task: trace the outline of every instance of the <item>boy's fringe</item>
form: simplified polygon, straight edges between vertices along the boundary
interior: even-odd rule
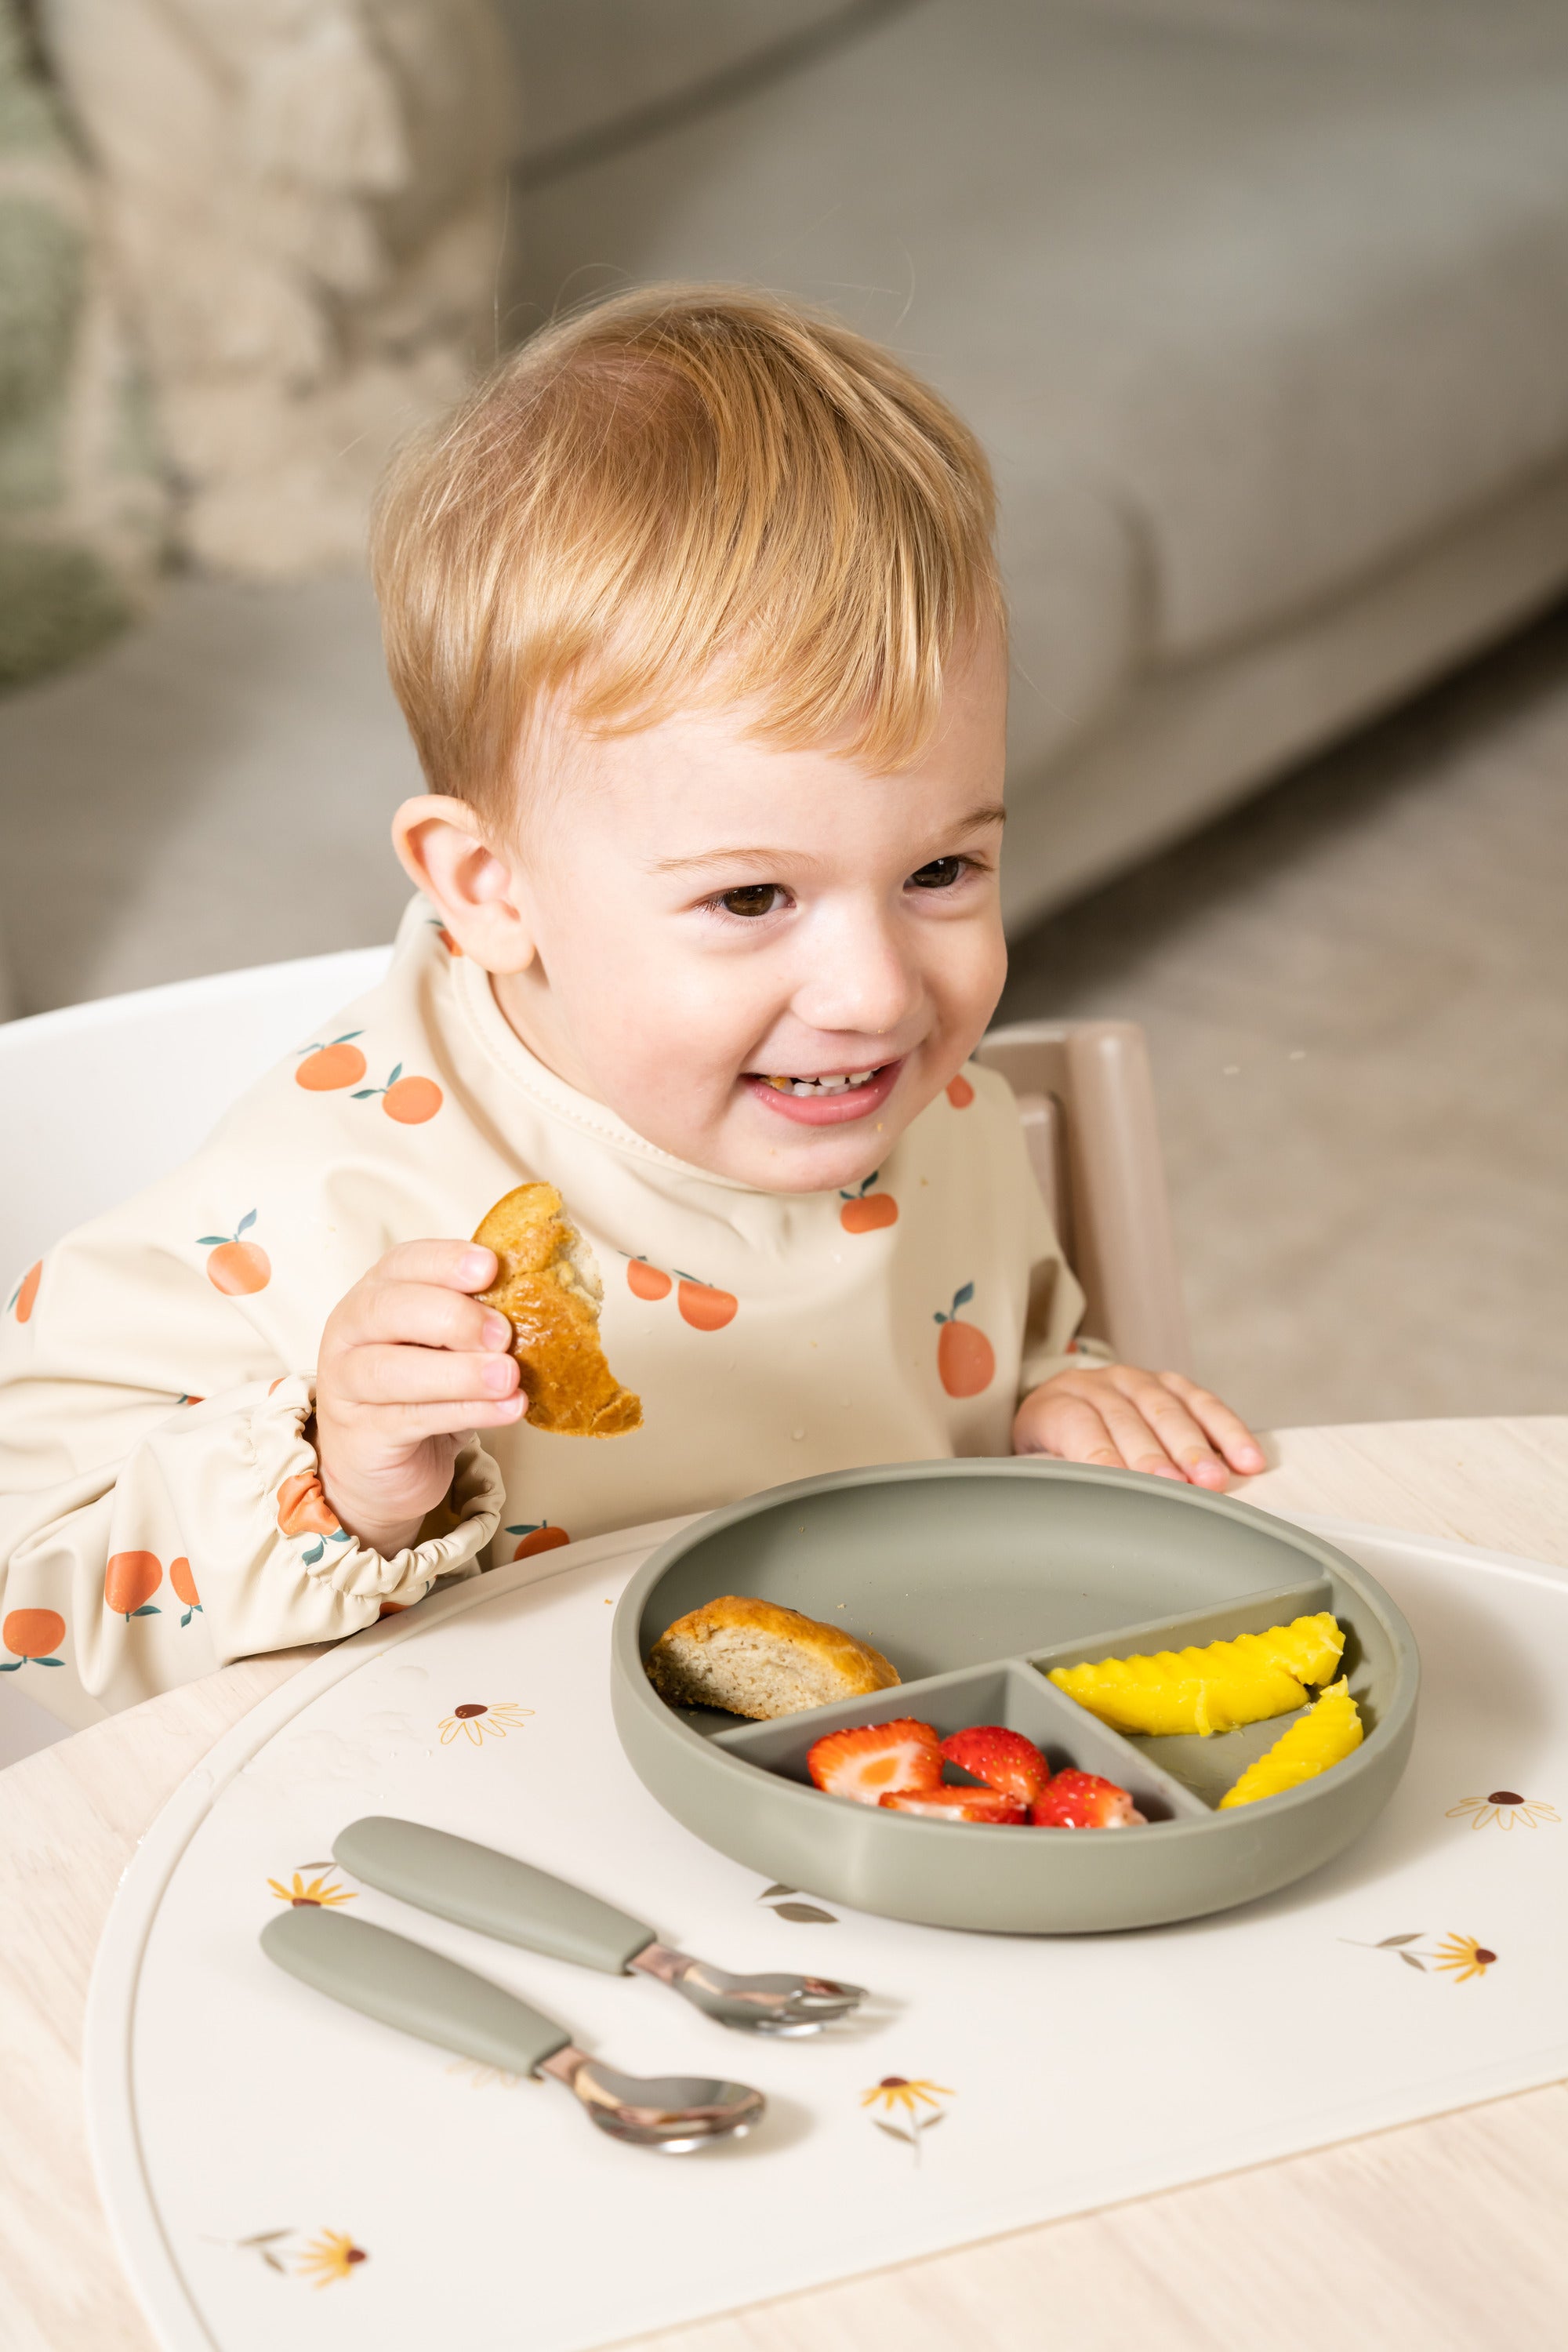
[[[930,739],[954,643],[1004,616],[993,548],[994,493],[984,454],[950,408],[887,353],[829,318],[745,289],[668,287],[623,295],[550,327],[487,376],[447,420],[410,445],[393,464],[376,508],[371,547],[390,671],[432,790],[464,796],[503,835],[516,823],[516,751],[552,702],[589,730],[630,732],[682,708],[749,705],[756,735],[789,747],[829,743],[880,772],[908,765]]]

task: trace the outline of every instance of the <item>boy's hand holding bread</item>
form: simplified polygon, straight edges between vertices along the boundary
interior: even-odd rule
[[[533,1426],[565,1434],[614,1437],[641,1426],[641,1402],[616,1381],[600,1348],[597,1327],[602,1288],[591,1249],[563,1213],[560,1192],[547,1182],[518,1186],[489,1210],[470,1244],[437,1241],[404,1244],[386,1254],[339,1304],[326,1326],[318,1370],[315,1438],[323,1489],[344,1528],[385,1557],[412,1543],[426,1513],[446,1496],[458,1448],[472,1431],[515,1423],[531,1410]]]
[[[388,1557],[415,1541],[425,1516],[447,1496],[457,1454],[470,1432],[515,1423],[527,1412],[508,1318],[473,1295],[495,1280],[499,1265],[493,1250],[467,1242],[434,1239],[401,1244],[388,1252],[341,1300],[325,1325],[318,1365],[314,1439],[323,1489],[343,1527],[363,1543]]]

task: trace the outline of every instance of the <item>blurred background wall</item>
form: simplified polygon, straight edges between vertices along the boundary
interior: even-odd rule
[[[1561,1407],[1567,1365],[1561,1053],[1568,554],[1568,7],[1543,0],[0,0],[0,668],[6,826],[0,916],[18,1010],[387,936],[404,895],[384,819],[418,777],[385,688],[359,554],[369,491],[390,443],[558,308],[626,283],[686,276],[760,282],[823,301],[901,350],[972,417],[996,463],[1016,626],[1008,897],[1016,954],[1006,1013],[1118,1013],[1150,1027],[1201,1365],[1262,1421]]]

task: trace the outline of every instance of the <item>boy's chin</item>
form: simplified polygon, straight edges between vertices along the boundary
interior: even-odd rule
[[[811,1129],[744,1116],[736,1118],[724,1137],[724,1174],[770,1192],[804,1194],[858,1189],[888,1158],[907,1123],[885,1107],[874,1117],[836,1129]]]

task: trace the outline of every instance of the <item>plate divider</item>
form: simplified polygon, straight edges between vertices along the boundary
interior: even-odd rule
[[[838,1729],[877,1725],[907,1717],[931,1722],[942,1734],[991,1721],[1020,1731],[1046,1751],[1055,1772],[1069,1765],[1099,1774],[1128,1789],[1150,1822],[1206,1817],[1214,1805],[1157,1760],[1158,1742],[1128,1739],[1047,1679],[1050,1668],[1161,1649],[1181,1648],[1256,1633],[1331,1606],[1333,1593],[1327,1575],[1315,1575],[1194,1611],[903,1682],[889,1688],[761,1721],[741,1721],[711,1735],[712,1745],[746,1763],[802,1782],[809,1780],[806,1755],[815,1741]]]

